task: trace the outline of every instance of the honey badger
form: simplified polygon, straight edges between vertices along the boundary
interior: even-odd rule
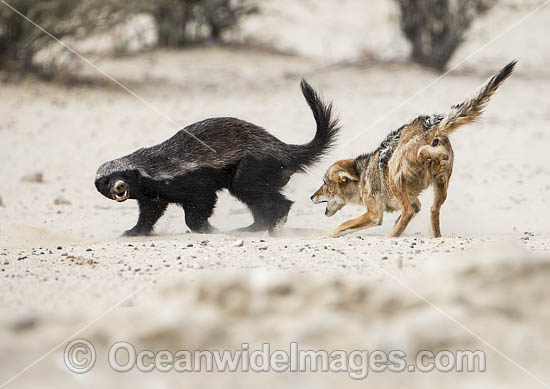
[[[121,158],[102,164],[97,171],[95,181],[96,189],[107,198],[120,202],[130,199],[137,200],[139,207],[139,217],[136,225],[123,234],[127,236],[147,235],[151,233],[155,224],[171,202],[183,206],[187,226],[194,232],[207,233],[214,229],[208,222],[216,203],[218,191],[225,188],[235,197],[246,204],[252,213],[254,222],[242,231],[272,231],[279,222],[284,222],[293,202],[289,200],[280,192],[294,173],[304,171],[322,157],[334,143],[339,130],[338,121],[332,114],[332,104],[325,104],[317,93],[306,81],[302,79],[301,86],[302,92],[312,112],[317,125],[315,137],[309,143],[302,145],[287,144],[281,141],[259,126],[234,118],[227,117],[211,118],[190,125],[162,143],[148,148],[143,148]]]
[[[331,235],[339,236],[366,228],[382,224],[384,212],[390,212],[401,210],[401,214],[389,236],[396,237],[401,235],[414,215],[420,211],[421,205],[418,196],[431,184],[434,188],[434,200],[431,210],[431,229],[434,237],[440,237],[440,208],[446,199],[449,182],[452,173],[454,153],[448,136],[461,126],[471,123],[481,115],[485,106],[502,82],[510,76],[517,61],[512,61],[484,84],[476,95],[460,104],[454,105],[446,115],[420,116],[389,134],[379,147],[373,152],[361,155],[357,158],[338,161],[330,166],[324,177],[323,184],[311,197],[314,203],[327,203],[325,215],[331,217],[347,204],[363,205],[366,209],[365,213],[340,225]]]

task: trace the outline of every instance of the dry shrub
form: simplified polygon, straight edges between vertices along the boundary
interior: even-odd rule
[[[98,0],[92,1],[70,0],[8,0],[9,4],[23,15],[31,20],[59,39],[80,40],[92,33],[100,32],[110,28],[124,19],[125,14],[117,4],[116,0]],[[0,68],[9,72],[46,74],[50,71],[44,64],[40,65],[36,64],[34,60],[37,53],[53,43],[53,39],[5,5],[0,3]]]
[[[154,19],[156,26],[159,46],[180,47],[193,43],[208,41],[220,42],[223,38],[223,34],[238,27],[240,21],[244,17],[258,12],[258,8],[255,4],[255,0],[160,0],[155,2],[146,2],[143,6],[143,11],[150,14]]]
[[[219,41],[223,39],[224,33],[237,27],[242,18],[258,11],[253,0],[125,0],[6,0],[11,6],[59,39],[72,43],[109,30],[137,15],[151,15],[157,31],[157,45],[162,46],[179,47],[208,40]],[[2,3],[0,3],[0,69],[10,74],[33,73],[50,79],[59,69],[54,60],[48,63],[36,60],[36,54],[55,43],[52,38]]]
[[[497,0],[396,0],[400,10],[400,24],[403,32],[412,45],[411,59],[420,64],[439,71],[443,70],[454,52],[463,41],[466,32],[475,18],[490,9]]]

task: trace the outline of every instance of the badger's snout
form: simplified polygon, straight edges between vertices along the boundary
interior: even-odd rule
[[[121,180],[117,180],[113,186],[112,189],[113,199],[119,202],[126,201],[129,197],[129,191],[128,184],[125,182]]]

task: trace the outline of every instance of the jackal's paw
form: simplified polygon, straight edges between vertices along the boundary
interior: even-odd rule
[[[401,233],[396,233],[392,231],[393,232],[388,233],[386,236],[386,237],[391,238],[397,238],[401,236]]]
[[[327,233],[327,237],[330,237],[335,238],[342,237],[347,232],[340,230],[336,229],[336,230],[331,231]]]

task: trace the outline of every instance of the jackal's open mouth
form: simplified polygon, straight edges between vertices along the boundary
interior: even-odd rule
[[[122,202],[128,199],[129,198],[129,194],[128,190],[126,190],[121,194],[114,193],[113,198],[115,200],[118,202]]]
[[[337,210],[330,210],[328,206],[328,203],[325,211],[325,216],[330,217],[334,215],[335,213],[336,215]]]

